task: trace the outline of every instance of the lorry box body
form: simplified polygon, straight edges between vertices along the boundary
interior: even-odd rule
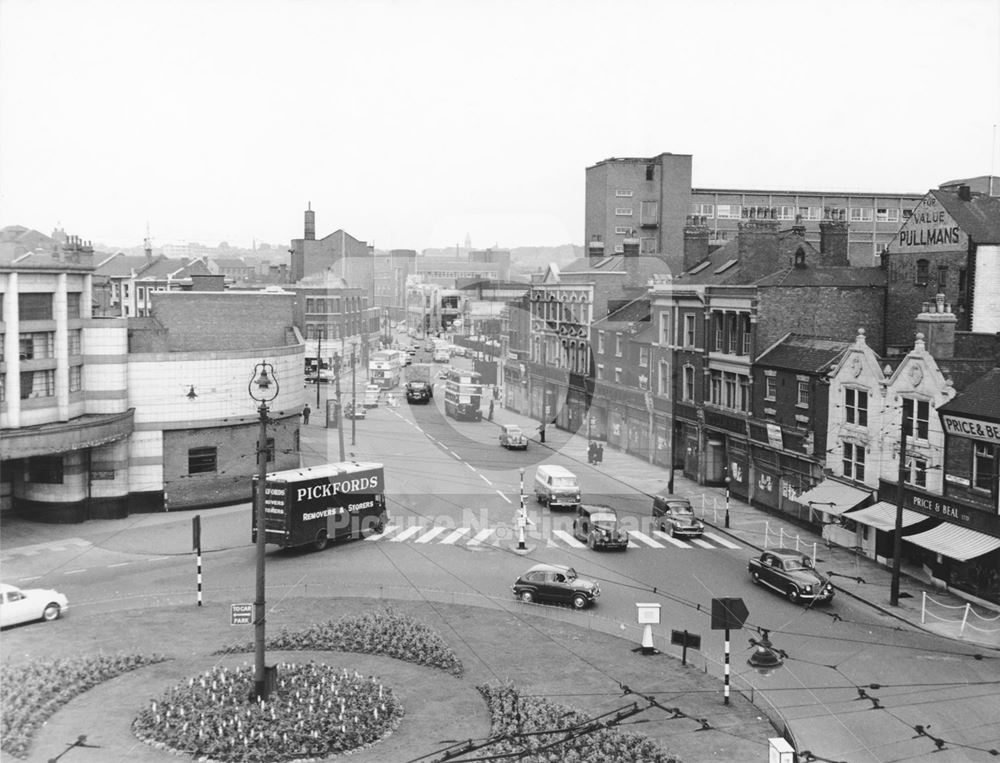
[[[266,475],[264,490],[265,542],[285,547],[312,545],[319,551],[332,541],[347,537],[360,537],[368,531],[381,532],[387,520],[384,492],[384,469],[382,463],[366,462],[344,462],[270,473]],[[252,539],[257,542],[257,513],[255,507],[252,524]],[[253,480],[254,508],[259,487],[259,479],[256,475]]]

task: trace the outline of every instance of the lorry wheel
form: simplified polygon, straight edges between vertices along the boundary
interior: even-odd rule
[[[326,531],[322,529],[317,536],[314,542],[313,547],[315,551],[322,551],[327,547],[328,543],[328,539]]]
[[[373,534],[380,534],[384,532],[385,527],[385,523],[384,518],[380,517],[372,526]]]

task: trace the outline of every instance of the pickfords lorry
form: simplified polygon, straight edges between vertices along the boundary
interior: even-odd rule
[[[365,534],[383,532],[387,519],[384,488],[384,469],[382,463],[364,462],[344,462],[268,473],[264,483],[265,542],[283,547],[311,546],[316,550],[323,550],[330,542],[343,538],[358,538]],[[255,509],[252,524],[252,540],[257,540],[257,513]],[[260,485],[256,475],[253,480],[254,508]]]

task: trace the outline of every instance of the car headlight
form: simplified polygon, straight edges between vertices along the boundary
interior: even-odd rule
[[[812,591],[812,586],[810,585],[805,585],[804,588],[805,593],[811,593]]]

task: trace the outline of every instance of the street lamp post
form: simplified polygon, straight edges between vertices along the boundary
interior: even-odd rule
[[[729,511],[730,503],[730,480],[729,476],[726,476],[725,481],[725,510],[724,525],[726,529],[730,529],[730,515]]]
[[[256,507],[256,592],[254,613],[255,635],[255,678],[254,699],[265,700],[269,692],[265,662],[265,544],[266,540],[265,517],[265,488],[268,454],[267,439],[268,403],[276,398],[279,388],[272,364],[263,361],[255,365],[254,372],[248,387],[250,397],[260,403],[258,408],[260,424],[257,446],[258,481],[255,495]]]
[[[334,361],[336,392],[337,423],[339,446],[339,453],[341,462],[345,461],[345,454],[343,430],[343,410],[341,392],[340,376],[342,355],[335,355]]]
[[[523,486],[525,467],[520,467],[520,485],[519,489],[520,499],[520,505],[518,521],[519,530],[518,543],[518,550],[526,550],[525,535],[525,526],[527,522],[525,507],[525,498]]]
[[[351,359],[352,367],[352,403],[351,436],[351,444],[355,446],[356,432],[356,357],[357,342],[352,342],[352,349]]]

